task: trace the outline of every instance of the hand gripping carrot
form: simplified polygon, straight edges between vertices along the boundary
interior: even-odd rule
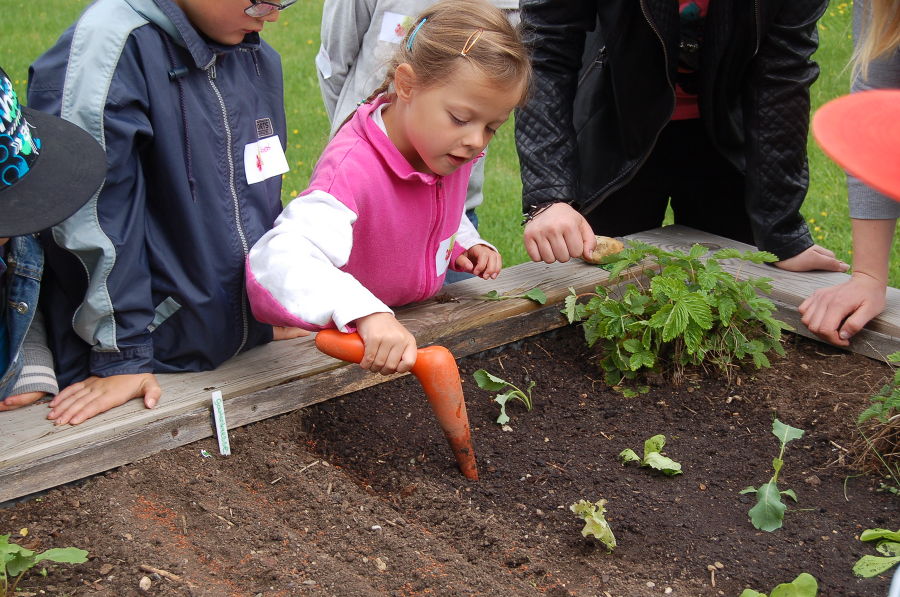
[[[461,472],[469,479],[478,480],[477,465],[471,439],[471,434],[458,370],[455,360],[449,350],[440,346],[429,346],[418,350],[417,360],[411,371],[417,378],[421,384],[454,454]],[[333,330],[323,330],[316,335],[316,345],[318,349],[328,355],[345,361],[357,363],[362,360],[365,350],[362,340],[357,333],[346,334]]]

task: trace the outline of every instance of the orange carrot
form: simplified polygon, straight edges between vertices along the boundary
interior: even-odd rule
[[[418,350],[417,359],[411,371],[420,382],[448,441],[463,475],[472,480],[478,480],[477,465],[471,439],[471,435],[458,368],[452,354],[446,348],[439,346],[429,346]],[[333,330],[323,330],[316,335],[316,347],[326,354],[342,360],[358,363],[362,360],[364,353],[364,344],[357,333],[346,334]]]

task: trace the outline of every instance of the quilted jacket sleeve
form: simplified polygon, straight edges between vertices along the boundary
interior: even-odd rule
[[[516,112],[516,141],[520,161],[523,186],[523,212],[537,204],[552,201],[567,201],[575,199],[578,187],[578,153],[573,122],[573,103],[586,31],[593,29],[596,18],[596,3],[582,0],[522,0],[521,7],[525,40],[532,54],[534,77],[532,95],[527,105]]]
[[[747,165],[747,207],[758,249],[774,252],[781,260],[793,257],[813,244],[806,222],[799,211],[807,191],[809,179],[806,148],[809,124],[810,100],[809,88],[818,76],[819,68],[811,59],[819,43],[815,24],[827,6],[822,0],[790,0],[783,3],[759,41],[759,47],[744,94],[744,104]]]

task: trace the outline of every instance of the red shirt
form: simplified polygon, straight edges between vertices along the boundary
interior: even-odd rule
[[[700,40],[702,40],[702,25],[707,13],[709,0],[679,0],[679,9],[683,32],[691,28],[701,31]],[[675,86],[676,102],[675,109],[671,120],[682,120],[700,117],[698,99],[696,94],[685,91],[677,82]],[[693,70],[679,61],[679,73],[689,73]]]

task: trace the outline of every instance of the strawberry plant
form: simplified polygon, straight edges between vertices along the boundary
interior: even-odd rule
[[[884,529],[866,529],[860,536],[860,541],[877,541],[875,548],[882,556],[866,555],[857,561],[853,568],[854,575],[869,578],[885,573],[900,562],[900,531],[891,531]]]
[[[610,526],[605,518],[605,505],[608,500],[602,499],[594,503],[582,499],[570,506],[570,510],[585,521],[585,525],[581,532],[584,537],[592,535],[606,546],[608,551],[612,551],[616,546],[616,541]]]
[[[745,589],[740,595],[740,597],[816,597],[818,594],[818,584],[815,578],[811,575],[807,573],[802,573],[790,582],[777,585],[769,594],[761,593],[751,589]]]
[[[770,278],[739,279],[722,268],[719,261],[736,258],[755,263],[774,262],[776,258],[772,253],[725,248],[710,254],[706,247],[695,245],[688,252],[668,251],[643,243],[632,241],[627,249],[603,259],[610,267],[610,279],[622,280],[625,269],[643,262],[642,271],[646,281],[638,278],[613,296],[604,286],[597,286],[595,293],[579,295],[571,288],[563,312],[570,323],[581,321],[588,346],[599,343],[601,350],[600,364],[607,382],[629,396],[648,391],[649,387],[640,383],[643,373],[667,372],[678,383],[686,366],[709,364],[728,375],[737,364],[750,360],[757,368],[769,366],[768,352],[784,355],[780,333],[789,326],[773,318],[775,308],[772,302],[758,293],[771,293]]]
[[[682,473],[682,469],[681,464],[663,455],[662,450],[665,444],[665,435],[659,434],[644,441],[644,454],[642,460],[632,449],[625,449],[619,455],[619,459],[625,464],[632,462],[638,462],[640,466],[653,468],[667,475],[672,476]]]
[[[535,385],[535,381],[530,381],[525,392],[513,384],[507,381],[493,375],[483,369],[479,369],[472,374],[477,384],[481,389],[497,392],[502,392],[495,397],[494,401],[500,405],[500,414],[495,422],[501,425],[506,424],[510,419],[506,412],[506,408],[507,402],[511,399],[517,400],[525,405],[527,410],[531,411],[533,407],[531,391]]]
[[[9,541],[10,535],[0,535],[0,577],[0,597],[5,597],[15,595],[17,585],[28,571],[42,561],[51,561],[61,563],[82,563],[86,561],[88,552],[74,547],[62,548],[52,548],[40,553],[36,553]]]
[[[797,494],[792,490],[779,491],[777,484],[778,478],[784,463],[783,458],[787,443],[803,436],[804,431],[785,424],[775,418],[772,427],[772,432],[780,441],[780,451],[778,457],[774,458],[772,464],[774,473],[768,482],[757,488],[751,486],[740,491],[741,494],[756,493],[757,503],[748,513],[754,528],[770,532],[781,528],[786,506],[781,500],[781,495],[785,495],[797,502]]]

